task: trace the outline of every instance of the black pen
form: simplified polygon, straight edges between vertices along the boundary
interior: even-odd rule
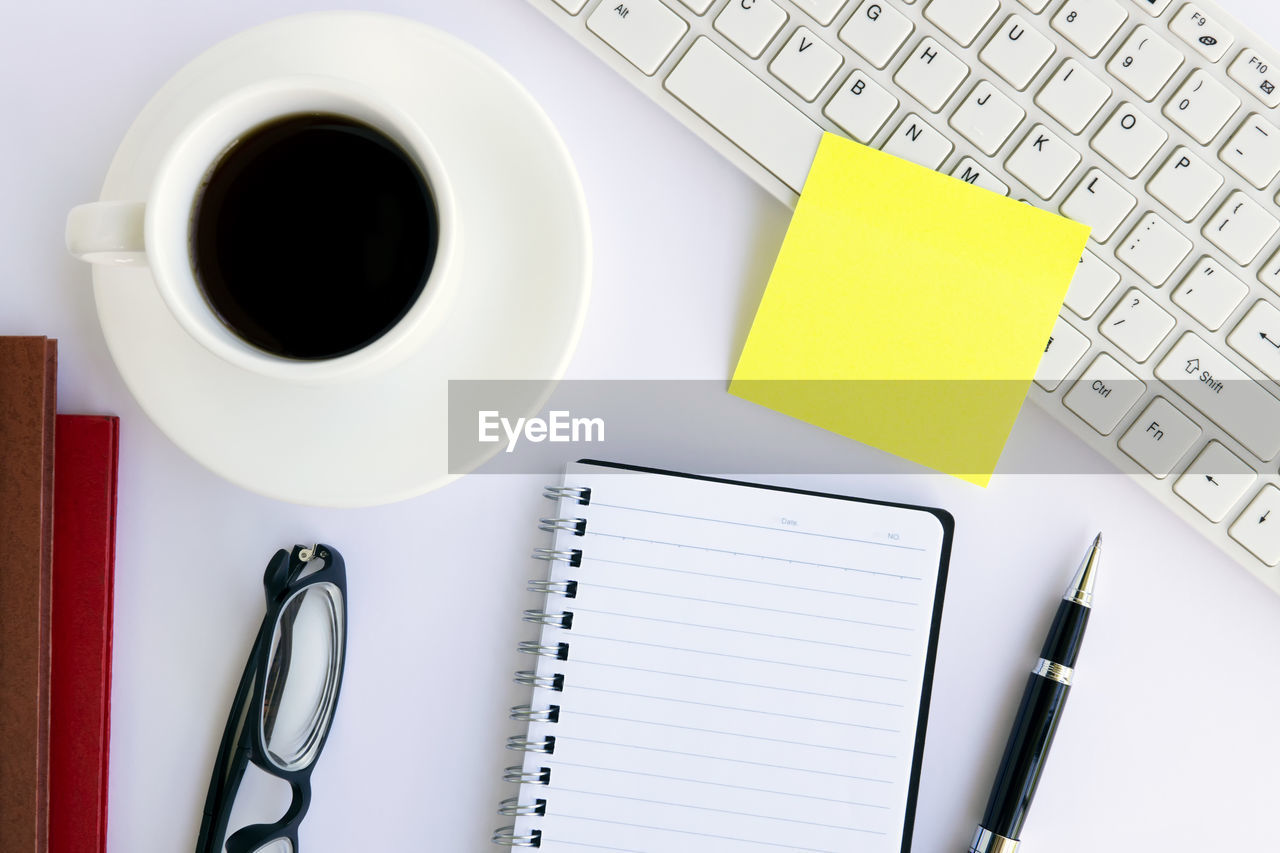
[[[1101,534],[1099,533],[1081,564],[1057,611],[1037,664],[1029,678],[980,824],[969,849],[969,853],[1014,853],[1069,692],[1075,665],[1092,604],[1092,593],[1099,561]]]

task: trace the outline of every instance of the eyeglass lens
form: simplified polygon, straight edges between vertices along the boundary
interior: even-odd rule
[[[291,771],[307,767],[315,760],[333,716],[343,660],[343,599],[338,587],[329,583],[315,583],[295,592],[282,607],[273,631],[261,716],[262,738],[268,759],[278,768]],[[278,841],[261,848],[262,853],[293,853],[287,841]]]

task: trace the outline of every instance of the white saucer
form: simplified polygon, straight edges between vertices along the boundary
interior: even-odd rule
[[[463,234],[462,281],[442,328],[402,364],[371,379],[313,386],[274,380],[230,366],[190,338],[167,311],[145,268],[94,266],[94,291],[105,340],[128,387],[161,430],[196,460],[232,482],[272,498],[319,506],[364,506],[400,500],[431,490],[478,466],[490,454],[452,463],[447,456],[449,379],[539,379],[546,387],[519,416],[533,414],[545,401],[567,365],[585,317],[590,277],[590,246],[585,201],[571,160],[551,122],[522,87],[490,59],[452,36],[403,18],[367,13],[316,13],[274,21],[221,42],[178,72],[151,100],[127,133],[111,165],[102,192],[102,199],[144,199],[161,156],[183,126],[224,94],[279,74],[322,74],[362,82],[415,117],[435,145],[455,191]]]

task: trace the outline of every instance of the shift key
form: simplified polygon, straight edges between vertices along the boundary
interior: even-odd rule
[[[1156,367],[1155,375],[1177,394],[1202,412],[1262,460],[1270,460],[1280,453],[1280,401],[1196,334],[1188,331]]]

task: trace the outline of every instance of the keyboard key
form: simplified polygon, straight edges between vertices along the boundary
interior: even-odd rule
[[[1241,100],[1201,69],[1195,69],[1163,107],[1163,114],[1202,144],[1207,144],[1213,139],[1239,107]]]
[[[1074,134],[1079,134],[1093,118],[1111,94],[1111,89],[1074,59],[1066,59],[1035,96],[1035,103],[1060,122],[1063,126]]]
[[[571,14],[578,14],[586,4],[587,0],[554,0],[557,4]]]
[[[914,113],[908,113],[881,149],[886,152],[932,169],[937,169],[951,152],[953,145],[947,138],[929,125]]]
[[[967,182],[1004,195],[1008,195],[1008,186],[995,176],[987,168],[968,156],[962,158],[952,170],[951,175],[959,179]]]
[[[1234,41],[1234,37],[1226,27],[1206,15],[1203,10],[1191,3],[1186,3],[1169,23],[1171,31],[1207,59],[1213,62],[1219,61]]]
[[[1224,182],[1222,176],[1187,148],[1179,145],[1147,184],[1148,192],[1159,200],[1184,221],[1190,222],[1198,215]]]
[[[877,69],[883,69],[912,32],[913,26],[909,19],[901,13],[877,0],[864,0],[839,33],[840,40],[860,54]]]
[[[1034,13],[1039,13],[1043,11],[1048,4],[1048,0],[1019,0],[1020,3]]]
[[[587,20],[587,27],[646,75],[653,75],[690,27],[686,22],[658,0],[627,0],[626,7],[609,8],[607,4],[600,4]]]
[[[932,0],[924,10],[924,16],[961,45],[966,47],[970,45],[979,32],[999,9],[999,0]]]
[[[1175,327],[1175,319],[1156,304],[1154,300],[1135,287],[1125,293],[1117,304],[1101,323],[1099,329],[1101,333],[1137,362],[1144,362]]]
[[[1051,41],[1037,30],[1033,28],[1019,15],[1013,13],[999,28],[979,54],[981,60],[1004,79],[1019,90],[1024,90],[1054,52],[1054,47]]]
[[[1167,132],[1129,103],[1122,103],[1090,141],[1090,146],[1130,178],[1138,175],[1168,138]]]
[[[664,85],[668,91],[797,193],[802,187],[822,135],[822,130],[766,84],[705,37],[699,37],[667,77]]]
[[[1187,274],[1172,295],[1172,301],[1210,330],[1217,331],[1248,293],[1248,288],[1222,265],[1208,256],[1204,256]]]
[[[1266,264],[1259,269],[1257,276],[1259,281],[1280,295],[1280,250],[1276,250]]]
[[[1102,353],[1097,356],[1080,378],[1076,380],[1063,399],[1064,404],[1098,432],[1104,435],[1110,434],[1145,391],[1145,384],[1108,354]]]
[[[759,58],[787,21],[788,15],[783,9],[771,0],[753,0],[751,5],[731,1],[714,20],[714,27],[751,58]]]
[[[898,99],[859,70],[855,70],[831,99],[824,109],[824,114],[853,138],[865,144],[880,130],[898,105]]]
[[[843,58],[837,51],[821,40],[805,27],[799,27],[769,65],[770,72],[790,88],[807,101],[813,101],[832,78],[843,62]]]
[[[712,4],[713,0],[681,0],[682,3],[691,10],[698,14],[703,14],[709,9]]]
[[[1220,522],[1230,509],[1257,480],[1256,471],[1217,441],[1211,441],[1191,464],[1183,475],[1174,483],[1173,491],[1213,522]]]
[[[1116,256],[1155,287],[1161,287],[1192,249],[1192,243],[1163,219],[1152,213],[1147,213],[1133,228],[1116,249]]]
[[[1087,351],[1090,345],[1089,339],[1071,326],[1058,316],[1033,380],[1047,391],[1054,391]]]
[[[1128,17],[1127,12],[1113,0],[1068,0],[1052,20],[1051,26],[1089,57],[1096,57]]]
[[[1219,158],[1258,189],[1265,189],[1280,171],[1280,130],[1255,113],[1250,115],[1220,151]]]
[[[1249,310],[1227,338],[1228,345],[1273,380],[1280,380],[1280,309],[1264,300],[1259,300]]]
[[[1092,239],[1100,243],[1107,241],[1123,220],[1136,206],[1136,199],[1099,169],[1095,168],[1090,170],[1060,206],[1061,213],[1067,217],[1090,226]]]
[[[1216,423],[1249,450],[1263,460],[1271,460],[1280,450],[1280,401],[1193,332],[1186,332],[1156,367],[1155,376],[1164,382],[1177,394]]]
[[[1077,267],[1065,298],[1064,305],[1083,318],[1091,317],[1120,280],[1120,276],[1090,251],[1086,249]]]
[[[1199,438],[1202,432],[1201,427],[1161,397],[1155,397],[1117,443],[1122,450],[1158,479],[1164,479]]]
[[[1192,242],[1154,213],[1148,212],[1134,227],[1116,249],[1115,255],[1155,287],[1161,286],[1191,250]]]
[[[1148,26],[1140,25],[1133,32],[1108,63],[1107,70],[1146,101],[1151,101],[1183,62],[1181,52],[1156,35]]]
[[[1280,223],[1262,207],[1240,191],[1234,191],[1223,203],[1202,229],[1202,234],[1239,264],[1248,265],[1280,228]]]
[[[1272,108],[1280,105],[1280,73],[1280,67],[1254,49],[1248,48],[1240,53],[1228,69],[1229,76],[1265,105]]]
[[[895,83],[912,95],[931,112],[938,112],[959,86],[968,73],[967,65],[935,40],[926,37],[905,60],[893,78]]]
[[[1054,194],[1081,159],[1072,146],[1041,124],[1036,124],[1005,163],[1006,171],[1020,179],[1028,188],[1047,201]]]
[[[824,26],[829,25],[837,14],[845,5],[848,0],[793,0],[796,6],[811,16],[815,21]]]
[[[950,125],[986,155],[993,157],[1025,116],[1025,112],[1012,100],[987,81],[983,80],[972,91],[950,118]]]
[[[1270,567],[1280,564],[1280,489],[1269,483],[1262,488],[1229,529],[1229,535]]]
[[[1134,3],[1152,16],[1159,16],[1170,4],[1171,0],[1133,0]]]

